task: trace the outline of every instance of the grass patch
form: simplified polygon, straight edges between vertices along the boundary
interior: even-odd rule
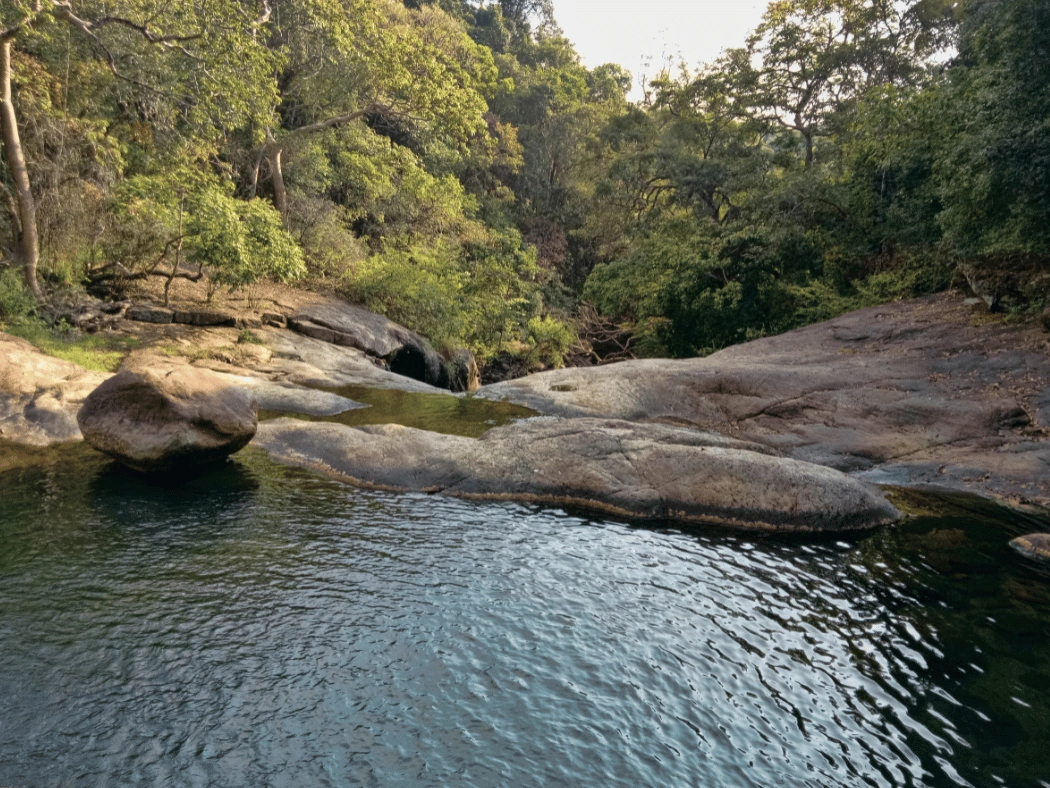
[[[139,340],[129,337],[97,334],[85,335],[77,332],[51,328],[40,319],[20,318],[3,327],[6,332],[26,340],[45,353],[68,361],[89,370],[101,372],[115,372],[131,350],[140,345]]]

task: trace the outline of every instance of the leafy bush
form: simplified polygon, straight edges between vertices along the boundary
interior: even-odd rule
[[[530,318],[527,327],[527,341],[530,348],[528,359],[530,366],[540,364],[546,367],[561,368],[564,364],[564,357],[577,341],[576,333],[569,324],[549,316]]]
[[[537,315],[542,307],[536,273],[535,252],[524,248],[517,231],[504,231],[464,245],[444,240],[428,245],[418,243],[407,248],[389,248],[358,263],[344,277],[339,288],[344,295],[417,331],[443,347],[466,345],[483,357],[494,354],[505,341],[523,339],[529,320]]]
[[[269,203],[259,199],[248,201],[237,200],[216,189],[209,189],[195,197],[187,226],[189,233],[187,258],[191,263],[202,264],[207,268],[213,281],[235,288],[252,284],[265,276],[283,282],[296,281],[306,274],[302,251],[283,227],[280,215]]]

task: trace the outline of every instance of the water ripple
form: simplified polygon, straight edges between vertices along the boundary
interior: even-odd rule
[[[153,488],[97,460],[0,475],[0,785],[503,786],[561,785],[836,786],[1047,785],[1042,749],[1050,731],[1050,601],[1045,582],[1012,563],[1004,545],[1013,521],[1001,512],[943,516],[849,542],[781,540],[630,527],[537,507],[361,492],[249,455],[233,467],[183,488]]]

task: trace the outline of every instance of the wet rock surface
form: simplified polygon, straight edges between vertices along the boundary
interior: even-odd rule
[[[1023,535],[1011,540],[1010,545],[1018,552],[1027,558],[1050,565],[1050,534],[1042,533]]]
[[[195,467],[216,463],[246,445],[254,436],[257,424],[255,399],[246,388],[237,386],[208,371],[184,366],[143,372],[123,371],[104,382],[87,397],[76,418],[88,445],[141,472],[184,472]]]
[[[254,443],[285,462],[313,468],[359,485],[477,498],[531,501],[582,507],[631,517],[660,518],[782,531],[839,531],[863,529],[896,521],[899,515],[877,490],[829,468],[780,457],[770,448],[694,430],[599,419],[535,419],[490,430],[479,439],[450,436],[393,425],[357,427],[279,419],[261,424]]]
[[[832,467],[874,482],[901,485],[932,485],[1050,506],[1050,349],[1039,324],[1012,325],[990,318],[983,306],[966,306],[959,295],[943,294],[853,312],[831,321],[729,348],[705,358],[682,360],[641,360],[596,367],[557,370],[483,387],[478,394],[519,403],[544,413],[569,417],[601,416],[641,421],[661,421],[717,431],[776,447],[792,457]]]
[[[0,439],[36,446],[81,439],[81,434],[75,416],[86,397],[109,376],[103,373],[92,372],[64,360],[45,355],[24,340],[0,333]]]

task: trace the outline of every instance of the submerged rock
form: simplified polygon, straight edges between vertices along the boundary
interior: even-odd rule
[[[1050,564],[1050,534],[1042,533],[1034,533],[1015,538],[1010,542],[1010,546],[1026,557],[1043,563]]]
[[[396,490],[429,492],[472,498],[532,501],[588,508],[630,517],[663,518],[769,530],[829,532],[864,529],[896,521],[900,513],[876,490],[832,469],[782,457],[766,447],[709,433],[656,424],[637,424],[610,419],[533,419],[494,429],[475,440],[391,425],[359,427],[281,419],[261,424],[255,443],[283,461],[313,468],[356,484]]]
[[[94,448],[111,456],[133,469],[145,472],[182,471],[219,461],[246,445],[255,434],[257,425],[256,404],[252,394],[243,388],[233,386],[214,373],[187,366],[165,370],[136,372],[126,370],[109,379],[88,396],[76,417],[85,440]]]

